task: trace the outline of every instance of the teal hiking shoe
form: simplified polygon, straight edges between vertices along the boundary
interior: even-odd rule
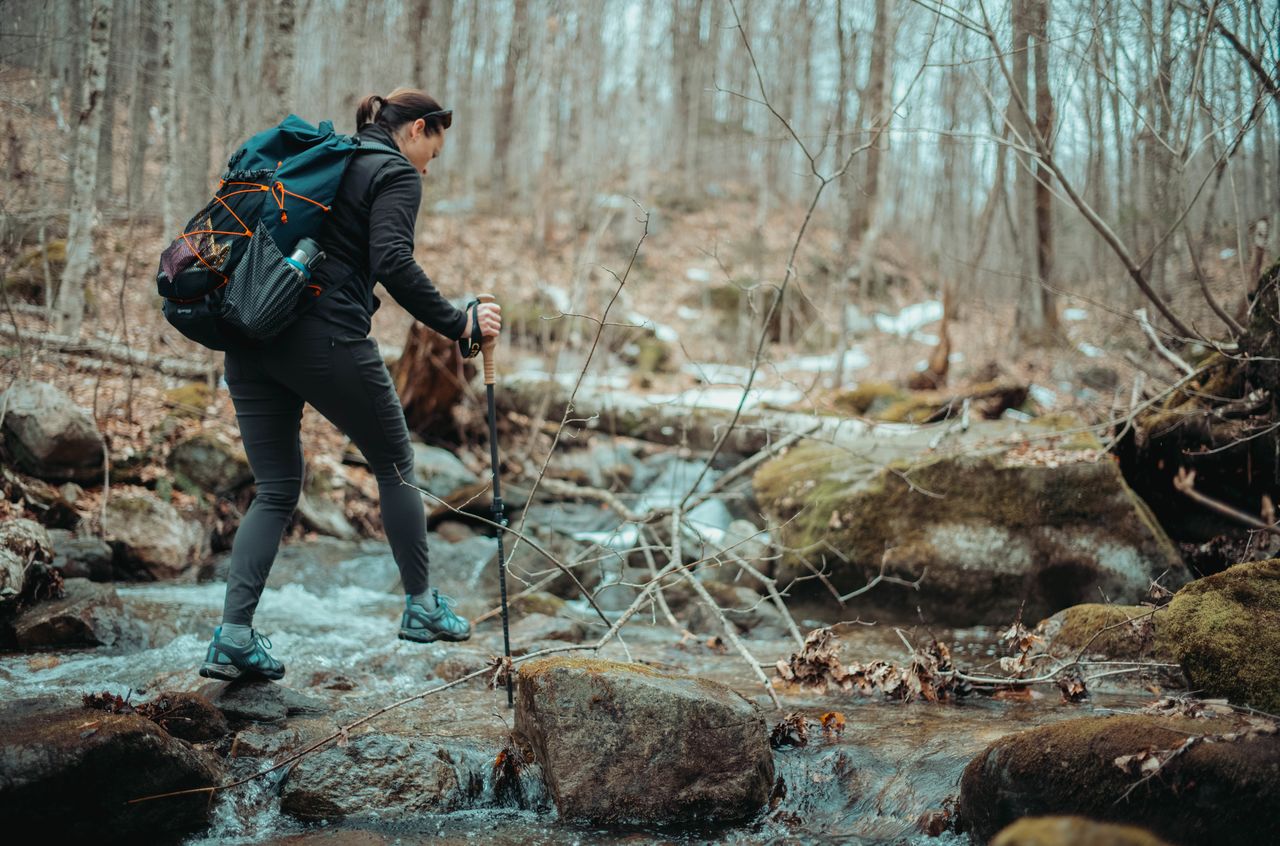
[[[406,607],[402,617],[399,635],[400,639],[426,643],[438,640],[463,641],[470,639],[471,629],[469,621],[456,615],[452,609],[454,602],[451,598],[440,594],[437,589],[431,589],[436,606],[435,611],[429,611],[421,605],[413,604],[411,596],[406,596]]]
[[[231,681],[250,678],[281,679],[285,672],[285,665],[272,657],[267,652],[272,646],[270,639],[254,630],[250,642],[243,646],[229,639],[222,639],[222,626],[215,628],[213,639],[209,646],[205,661],[198,673],[203,677]]]

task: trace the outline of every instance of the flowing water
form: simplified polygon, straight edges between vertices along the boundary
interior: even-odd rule
[[[1112,710],[1134,710],[1142,699],[1135,693],[1095,694],[1086,704],[1063,704],[1054,689],[1042,698],[1018,703],[974,696],[952,704],[888,702],[851,695],[783,696],[783,708],[813,717],[834,709],[848,719],[843,737],[825,738],[815,731],[808,746],[777,749],[774,760],[785,794],[753,824],[709,833],[581,828],[556,821],[554,812],[523,810],[502,799],[489,781],[472,790],[473,805],[452,813],[397,820],[366,819],[309,828],[280,812],[276,780],[266,778],[219,796],[210,827],[190,843],[264,843],[309,834],[282,842],[405,843],[739,843],[903,843],[948,845],[966,842],[961,835],[927,836],[921,819],[944,810],[958,794],[958,779],[966,763],[996,737],[1040,724]],[[477,669],[501,649],[501,628],[494,619],[481,626],[470,643],[419,645],[396,640],[395,629],[402,602],[395,567],[384,543],[322,540],[286,546],[278,560],[255,620],[289,668],[284,684],[327,703],[326,726],[350,720],[440,683],[436,668],[447,659]],[[222,606],[223,582],[116,585],[134,634],[129,646],[0,655],[0,682],[8,698],[110,691],[142,700],[163,690],[197,689],[203,681],[195,673]],[[457,738],[497,752],[512,721],[503,694],[470,682],[389,713],[372,724],[374,730]],[[725,682],[763,706],[770,727],[780,718],[755,678],[736,654],[721,654],[698,642],[681,642],[659,619],[639,618],[623,632],[634,656]],[[473,616],[487,609],[494,587],[480,569],[493,549],[490,539],[475,538],[454,546],[433,539],[433,583],[461,598],[460,612]],[[890,626],[850,626],[842,634],[844,660],[904,659],[904,645]],[[972,667],[992,661],[993,632],[987,628],[935,633],[953,644],[957,664]],[[768,666],[793,651],[789,639],[750,640],[756,658]],[[238,775],[254,771],[268,758],[233,760],[231,771]],[[611,643],[604,657],[623,659],[622,646]],[[826,611],[801,608],[814,618]]]

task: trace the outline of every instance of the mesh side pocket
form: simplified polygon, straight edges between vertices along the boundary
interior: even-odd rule
[[[306,285],[305,279],[284,258],[270,234],[259,224],[245,255],[236,267],[225,289],[221,313],[221,318],[251,338],[265,340],[275,336],[291,323],[296,315],[300,296]]]

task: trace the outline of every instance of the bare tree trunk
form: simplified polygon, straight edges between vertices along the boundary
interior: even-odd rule
[[[514,0],[514,13],[504,68],[502,86],[494,130],[495,145],[494,156],[497,173],[495,193],[498,198],[507,198],[511,190],[509,158],[514,128],[516,84],[526,50],[527,0]]]
[[[1015,174],[1013,182],[1014,246],[1018,261],[1020,279],[1015,322],[1015,342],[1037,344],[1044,330],[1043,313],[1039,298],[1040,282],[1037,254],[1038,237],[1036,172],[1032,154],[1020,149],[1015,159]],[[1033,108],[1029,82],[1031,29],[1035,12],[1032,4],[1037,0],[1012,0],[1010,8],[1012,35],[1010,62],[1014,90],[1010,96]],[[1011,109],[1015,140],[1024,150],[1032,146],[1030,140],[1036,128],[1016,109]]]
[[[868,83],[862,94],[859,113],[870,117],[870,145],[866,153],[864,185],[860,195],[853,194],[854,204],[850,210],[848,238],[849,245],[861,239],[863,233],[869,228],[872,209],[877,200],[882,152],[881,139],[890,116],[888,105],[891,98],[887,96],[886,77],[890,70],[890,57],[894,35],[891,0],[875,0],[875,26],[871,51]],[[864,297],[867,292],[865,281],[863,285]]]
[[[159,114],[165,152],[165,160],[163,184],[166,189],[161,191],[163,235],[167,238],[175,238],[183,221],[179,219],[179,198],[175,189],[178,184],[179,167],[178,163],[179,147],[175,50],[176,15],[179,7],[179,0],[161,0],[161,16],[159,26],[159,38],[162,51],[160,74]]]
[[[107,59],[105,80],[100,105],[102,113],[98,142],[97,163],[95,178],[95,193],[99,207],[113,204],[114,162],[113,151],[116,107],[122,88],[121,81],[124,77],[126,45],[125,36],[131,34],[131,3],[127,0],[114,0],[114,24],[111,29]]]
[[[272,28],[269,56],[263,68],[263,84],[274,110],[278,115],[277,120],[282,120],[291,109],[293,98],[293,83],[296,49],[297,12],[294,0],[274,0]]]
[[[75,139],[72,154],[72,191],[67,244],[67,256],[57,301],[56,329],[60,335],[78,337],[82,326],[85,304],[84,284],[91,260],[96,210],[95,191],[98,145],[102,119],[101,100],[106,80],[107,62],[110,45],[112,0],[94,0],[81,100],[83,107],[76,117]]]
[[[158,70],[157,53],[159,47],[157,35],[157,23],[151,14],[144,11],[136,17],[141,29],[139,51],[141,60],[135,64],[130,101],[130,146],[126,193],[127,204],[131,214],[137,214],[140,206],[146,197],[144,166],[147,160],[151,139],[151,109],[155,95]]]
[[[1034,204],[1037,240],[1038,303],[1040,314],[1039,321],[1045,341],[1053,339],[1060,332],[1054,294],[1051,288],[1054,256],[1051,209],[1052,199],[1050,187],[1053,177],[1051,171],[1037,159],[1034,174],[1035,200]],[[1055,122],[1055,109],[1049,81],[1047,31],[1050,12],[1050,0],[1034,0],[1030,35],[1034,42],[1035,116],[1037,131],[1051,150],[1053,145]]]

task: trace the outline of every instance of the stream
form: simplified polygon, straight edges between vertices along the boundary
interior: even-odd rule
[[[1012,702],[972,696],[952,704],[887,702],[853,695],[783,695],[783,708],[813,717],[834,709],[848,718],[843,736],[826,738],[815,730],[808,746],[779,748],[773,755],[786,795],[750,825],[716,832],[597,829],[561,823],[552,810],[526,810],[495,798],[491,771],[480,765],[481,784],[471,790],[471,807],[408,819],[352,819],[325,826],[306,825],[281,812],[277,783],[267,778],[219,795],[210,827],[188,844],[337,842],[378,843],[701,843],[905,843],[946,845],[968,842],[961,834],[926,835],[921,818],[941,811],[958,792],[958,779],[967,762],[996,737],[1034,726],[1095,713],[1135,710],[1148,696],[1138,689],[1113,688],[1079,704],[1063,704],[1054,688],[1033,701]],[[324,724],[331,727],[438,684],[443,666],[461,665],[467,673],[501,652],[501,628],[496,618],[479,625],[470,643],[419,645],[394,638],[402,601],[394,562],[383,542],[321,539],[288,545],[281,551],[255,620],[289,668],[283,684],[325,704]],[[115,585],[133,631],[127,646],[1,655],[0,678],[8,698],[55,695],[69,698],[105,690],[140,701],[163,690],[196,690],[205,682],[195,674],[221,606],[225,584],[215,578],[204,582]],[[390,712],[371,723],[373,730],[464,739],[497,753],[513,720],[501,691],[489,691],[476,680]],[[682,642],[659,618],[638,615],[623,633],[633,656],[670,669],[721,680],[763,707],[768,727],[781,718],[737,654],[722,654],[699,641]],[[493,585],[476,576],[492,551],[492,540],[476,536],[451,545],[433,534],[433,583],[460,599],[459,612],[475,617],[488,608]],[[903,660],[905,647],[890,625],[842,627],[843,661]],[[994,629],[976,628],[933,632],[950,643],[959,666],[976,667],[994,660]],[[748,639],[756,658],[768,665],[794,651],[789,639]],[[304,742],[290,721],[280,728],[249,727],[276,736],[277,754]],[[834,609],[802,606],[794,611],[803,628],[836,621]],[[269,759],[240,757],[230,767],[231,775],[248,775]],[[610,643],[603,657],[626,660],[621,645]],[[591,624],[585,607],[571,601],[567,608]],[[517,651],[556,643],[515,644]]]

